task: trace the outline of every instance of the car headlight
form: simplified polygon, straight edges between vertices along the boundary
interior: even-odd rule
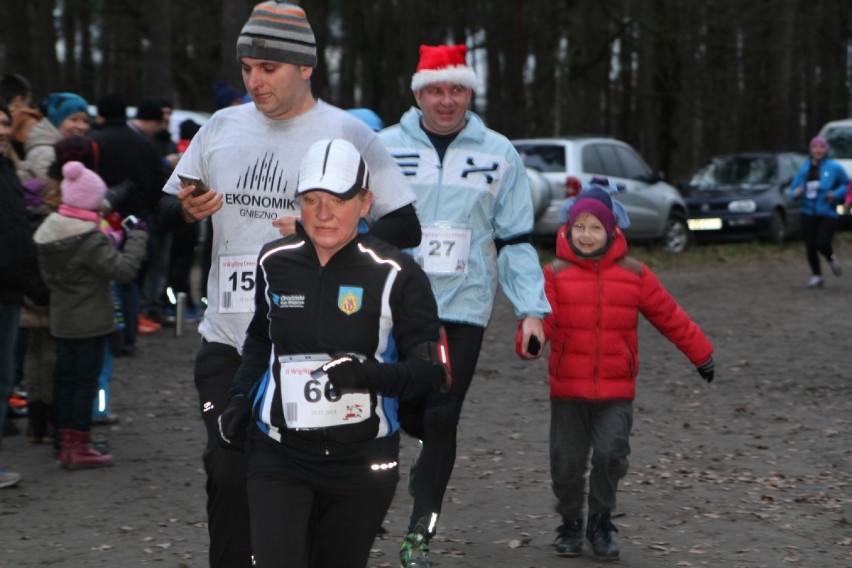
[[[732,212],[741,213],[752,213],[756,211],[757,205],[755,201],[750,199],[743,200],[737,200],[733,201],[728,204],[728,210]]]

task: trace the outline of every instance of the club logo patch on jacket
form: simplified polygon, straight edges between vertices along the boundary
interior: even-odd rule
[[[298,309],[305,307],[305,295],[300,293],[289,293],[285,292],[281,293],[270,292],[271,300],[271,305],[283,309],[293,308]]]
[[[351,315],[357,312],[361,308],[363,297],[363,287],[339,286],[338,306],[341,311],[347,315]]]

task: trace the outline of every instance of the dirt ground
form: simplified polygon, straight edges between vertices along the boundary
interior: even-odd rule
[[[848,348],[852,328],[852,263],[845,277],[828,276],[824,290],[805,290],[808,273],[799,250],[779,260],[719,262],[697,268],[656,270],[661,280],[707,333],[716,346],[717,379],[707,386],[683,356],[643,320],[640,343],[641,366],[632,443],[631,469],[620,488],[617,527],[624,567],[852,567],[852,373]],[[116,466],[100,471],[60,471],[49,447],[28,446],[21,435],[4,440],[2,462],[25,476],[18,486],[0,491],[0,568],[126,566],[207,567],[204,480],[200,458],[203,437],[191,375],[193,357],[199,341],[193,326],[180,338],[170,330],[142,338],[138,356],[116,360],[113,410],[121,416],[120,424],[95,430],[110,437]],[[546,360],[524,363],[513,354],[514,322],[506,301],[500,298],[463,416],[458,459],[432,552],[434,567],[588,567],[600,565],[588,554],[572,559],[555,557],[551,546],[559,520],[554,514],[548,467],[548,407]],[[386,522],[386,535],[376,541],[370,567],[394,567],[410,506],[406,478],[415,443],[403,438],[402,479]]]

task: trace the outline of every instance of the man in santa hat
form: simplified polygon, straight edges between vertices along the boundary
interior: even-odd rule
[[[415,501],[406,537],[399,556],[405,568],[429,567],[428,542],[435,532],[446,487],[455,464],[457,431],[463,400],[473,377],[485,329],[490,318],[498,282],[512,304],[519,323],[515,347],[521,359],[536,359],[543,339],[542,318],[551,311],[545,295],[538,256],[530,241],[534,218],[531,195],[525,168],[516,150],[506,137],[488,128],[469,108],[478,77],[465,61],[465,45],[421,46],[419,65],[410,83],[417,106],[404,113],[399,123],[380,132],[381,139],[407,177],[417,197],[416,208],[424,236],[414,256],[428,274],[448,338],[453,380],[452,389],[446,393],[433,393],[415,403],[401,405],[399,416],[404,430],[421,440],[422,447],[409,477],[409,490]]]

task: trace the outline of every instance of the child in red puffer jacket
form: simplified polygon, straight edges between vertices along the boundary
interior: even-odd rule
[[[617,224],[612,199],[605,184],[588,186],[568,209],[568,222],[557,232],[557,258],[544,269],[546,293],[553,312],[544,320],[545,336],[550,341],[549,370],[551,409],[550,449],[553,490],[558,500],[557,511],[563,518],[555,544],[557,556],[580,555],[583,541],[584,477],[591,449],[588,497],[588,516],[585,535],[596,558],[606,560],[618,558],[620,552],[610,533],[617,530],[609,518],[615,507],[618,482],[627,473],[635,382],[639,367],[638,346],[638,317],[640,313],[687,356],[708,384],[714,377],[713,348],[701,329],[687,316],[644,263],[627,256],[627,243]]]

